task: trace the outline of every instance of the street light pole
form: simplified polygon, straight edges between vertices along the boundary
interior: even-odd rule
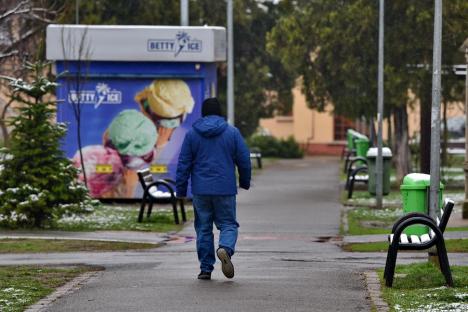
[[[466,64],[465,73],[465,161],[464,165],[465,179],[465,199],[463,204],[462,213],[462,219],[468,219],[468,37],[460,48],[460,51],[465,53],[465,60]]]
[[[383,111],[384,89],[383,83],[384,83],[383,70],[384,72],[384,0],[380,0],[379,9],[379,27],[378,60],[378,99],[377,120],[378,124],[377,141],[377,150],[378,150],[376,162],[376,205],[378,209],[382,209],[383,185],[383,163],[382,148],[383,144],[382,139],[382,125]]]
[[[431,146],[430,169],[430,187],[429,210],[429,215],[434,219],[436,218],[439,207],[440,177],[440,112],[441,90],[441,67],[442,19],[442,0],[435,0],[434,19],[433,57],[432,95],[431,135]]]
[[[229,124],[233,125],[235,124],[234,107],[234,59],[233,55],[234,51],[233,40],[233,0],[227,0],[227,68],[227,117]]]
[[[180,3],[180,22],[181,26],[188,26],[189,24],[189,5],[188,1],[190,0],[181,0]]]
[[[76,0],[75,3],[75,23],[78,24],[79,24],[79,14],[80,0]]]

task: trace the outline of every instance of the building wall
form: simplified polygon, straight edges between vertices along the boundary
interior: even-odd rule
[[[346,143],[345,141],[334,141],[334,118],[331,103],[324,112],[318,112],[307,107],[306,100],[299,87],[293,88],[293,112],[292,116],[277,116],[273,118],[263,119],[260,120],[260,126],[272,135],[278,138],[286,138],[292,135],[295,139],[309,155],[340,155]],[[413,100],[413,105],[407,105],[409,138],[413,138],[420,130],[419,113],[419,100]],[[449,103],[447,108],[447,118],[464,115],[464,106],[460,103]],[[388,119],[383,120],[383,139],[388,140]],[[377,123],[375,123],[375,128],[377,132]],[[441,108],[441,116],[443,111]]]
[[[291,136],[295,137],[294,136],[294,120],[293,116],[277,116],[273,118],[261,119],[260,122],[260,126],[270,134],[277,138],[285,139]]]

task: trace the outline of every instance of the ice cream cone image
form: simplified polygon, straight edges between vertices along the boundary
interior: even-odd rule
[[[112,121],[108,128],[103,135],[103,142],[106,147],[115,149],[120,157],[124,169],[123,178],[119,186],[121,197],[133,197],[134,192],[138,183],[138,179],[135,170],[142,169],[152,162],[155,153],[154,149],[158,136],[156,128],[152,121],[142,113],[136,110],[122,110]]]
[[[82,149],[85,171],[80,173],[78,179],[84,182],[84,175],[86,175],[87,186],[91,196],[95,198],[113,198],[118,188],[124,177],[124,168],[119,154],[113,149],[98,145],[90,145],[92,146],[87,146]],[[77,151],[72,160],[75,167],[81,169],[81,157],[79,151]]]
[[[154,122],[158,130],[158,139],[156,143],[156,147],[160,148],[166,144],[170,139],[173,132],[181,123],[185,115],[192,112],[194,105],[194,101],[189,86],[183,80],[177,79],[162,79],[153,81],[153,83],[135,96],[136,103],[139,103],[142,112]]]

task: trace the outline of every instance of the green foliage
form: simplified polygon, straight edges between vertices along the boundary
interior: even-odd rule
[[[287,139],[276,139],[275,137],[269,136],[254,135],[247,139],[247,144],[252,148],[259,148],[261,152],[263,157],[295,158],[302,158],[304,154],[299,145],[292,136]]]
[[[21,253],[37,253],[68,252],[99,251],[97,252],[110,251],[135,250],[140,249],[152,249],[160,246],[159,245],[152,243],[118,242],[120,241],[97,241],[89,240],[67,239],[41,239],[33,238],[31,239],[23,238],[21,239],[0,239],[0,254]]]
[[[467,297],[468,297],[468,266],[451,266],[451,269],[454,282],[454,287],[445,287],[445,280],[439,268],[432,263],[427,262],[407,265],[397,265],[393,287],[389,288],[384,286],[385,282],[383,278],[383,269],[378,270],[382,289],[382,297],[389,305],[391,311],[467,311],[468,307]]]
[[[57,85],[42,75],[45,63],[27,64],[32,73],[31,82],[9,79],[13,98],[22,105],[17,108],[18,114],[10,119],[9,123],[12,128],[10,146],[2,149],[3,158],[0,162],[2,169],[0,173],[0,224],[4,226],[17,227],[42,227],[46,225],[50,225],[64,214],[85,212],[91,209],[92,202],[85,187],[77,181],[77,170],[65,156],[60,148],[60,141],[66,133],[66,125],[54,123],[55,112],[54,103],[43,101],[43,97],[52,92]]]
[[[323,109],[331,100],[337,113],[354,117],[375,115],[377,91],[378,19],[378,2],[358,0],[343,1],[339,0],[316,0],[299,2],[289,14],[284,14],[268,34],[267,47],[271,54],[276,55],[287,68],[302,77],[302,86],[309,106]],[[431,89],[431,75],[434,1],[415,1],[397,0],[385,2],[385,69],[385,98],[386,116],[390,114],[392,107],[404,106],[410,101],[408,89],[412,89],[422,99],[421,93]],[[463,62],[463,55],[457,50],[467,36],[465,30],[468,24],[465,17],[468,13],[468,2],[462,0],[444,1],[443,32],[443,64],[450,65]],[[463,82],[457,82],[455,75],[444,75],[442,81],[444,85],[443,96],[446,100],[460,99],[463,93],[459,90]]]
[[[0,311],[5,312],[23,312],[31,305],[53,292],[56,288],[61,286],[70,281],[74,278],[83,273],[89,271],[96,271],[98,268],[83,266],[68,267],[64,266],[59,267],[45,266],[2,266],[0,269],[0,300]]]

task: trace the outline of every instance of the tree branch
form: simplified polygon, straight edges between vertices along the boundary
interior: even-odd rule
[[[2,15],[0,15],[0,21],[7,18],[12,15],[19,14],[21,14],[20,8],[24,5],[25,5],[31,2],[29,0],[26,0],[22,1],[14,8],[6,12]]]
[[[4,53],[0,53],[0,60],[16,55],[20,54],[18,50],[14,50],[9,52]]]

